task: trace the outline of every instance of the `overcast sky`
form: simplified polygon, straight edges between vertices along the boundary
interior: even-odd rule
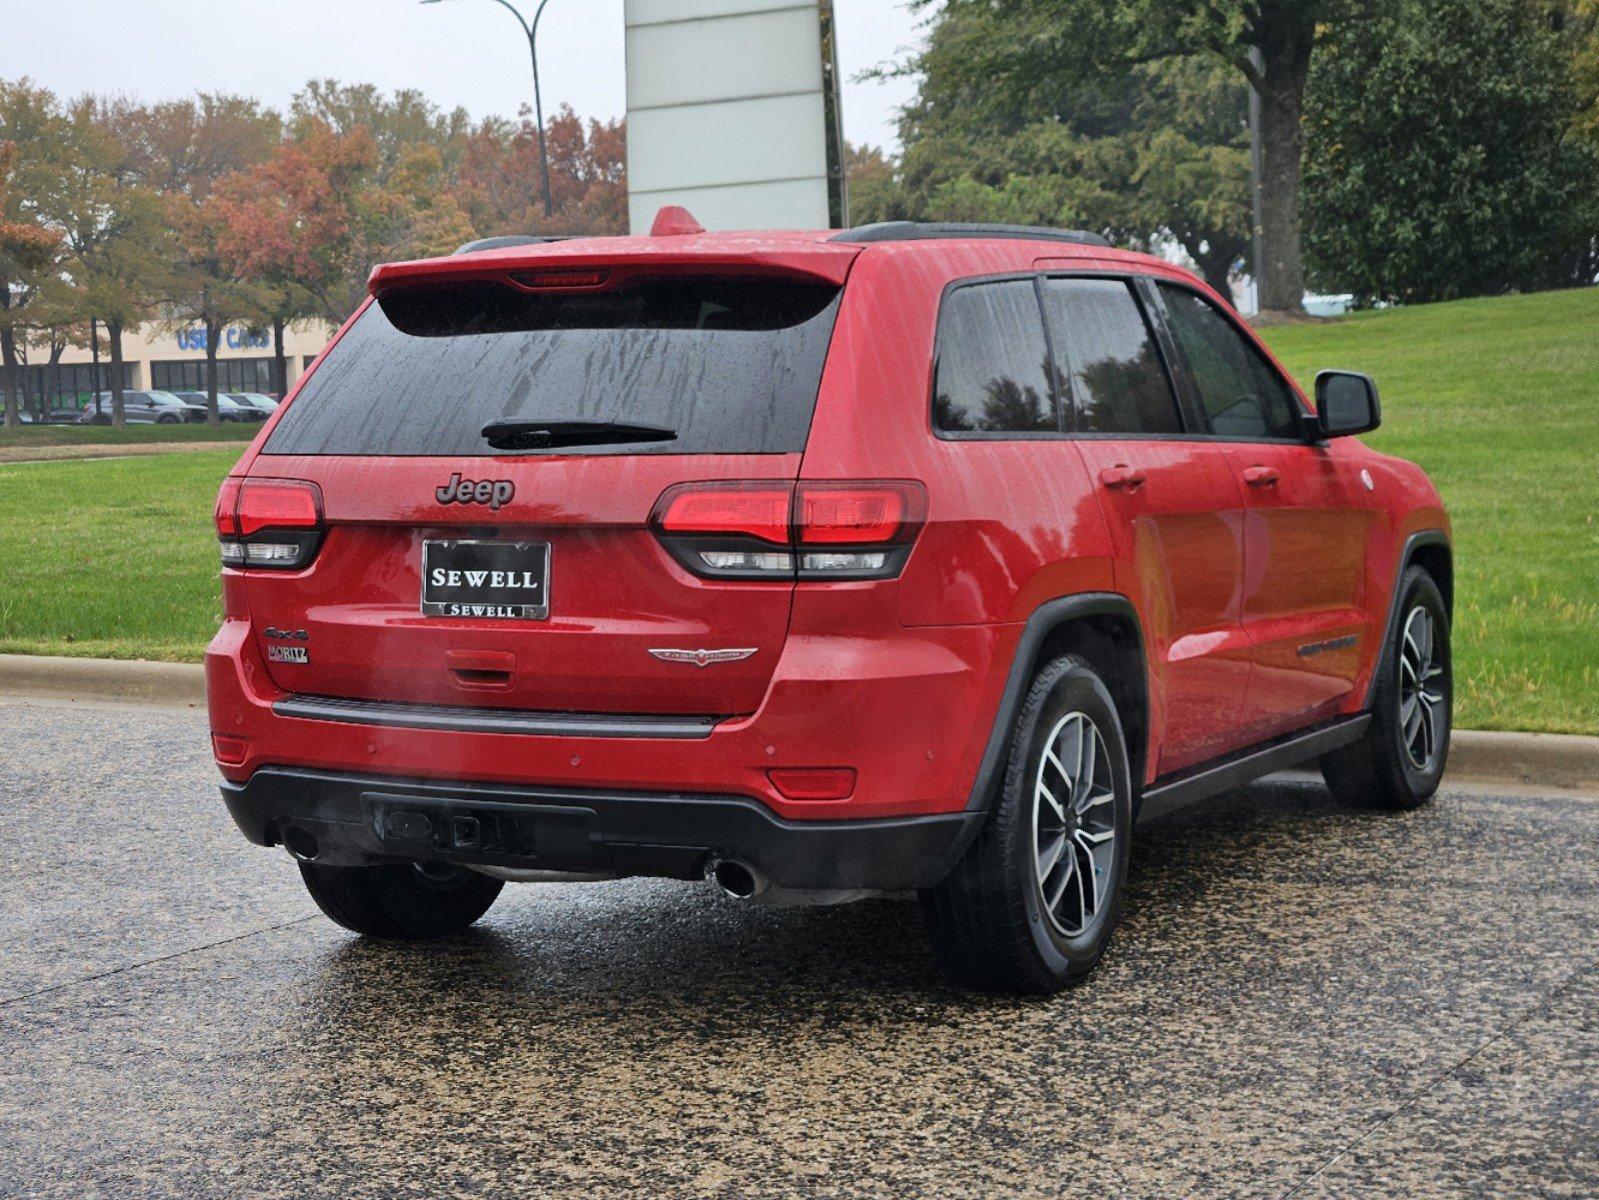
[[[88,90],[123,92],[142,100],[167,99],[200,90],[242,92],[281,108],[309,77],[371,82],[383,88],[416,86],[442,107],[464,106],[475,118],[490,114],[513,116],[532,93],[525,41],[512,16],[490,0],[462,0],[422,6],[414,0],[0,0],[0,79],[25,75],[65,96]],[[584,116],[620,117],[625,107],[621,0],[550,0],[538,33],[545,111],[564,101]],[[894,58],[919,38],[918,21],[899,0],[834,0],[839,28],[845,134],[853,142],[893,144],[895,111],[910,95],[906,83],[853,83],[851,78],[863,69]],[[518,4],[530,18],[537,0]]]

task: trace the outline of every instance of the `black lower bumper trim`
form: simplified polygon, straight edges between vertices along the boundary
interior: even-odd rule
[[[252,843],[280,845],[290,833],[298,849],[315,846],[315,861],[338,865],[400,861],[454,862],[542,870],[698,879],[710,858],[734,858],[753,866],[777,886],[800,889],[914,890],[938,883],[953,865],[983,814],[963,812],[919,817],[838,821],[787,821],[752,799],[733,796],[629,793],[427,781],[272,767],[260,769],[246,784],[224,783],[221,791],[231,815]]]

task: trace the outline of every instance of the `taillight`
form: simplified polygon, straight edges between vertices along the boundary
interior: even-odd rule
[[[237,568],[298,569],[311,562],[320,544],[323,531],[321,492],[314,483],[293,479],[226,479],[219,494],[215,517],[221,545],[222,565]]]
[[[657,507],[655,521],[660,532],[677,535],[747,536],[758,540],[785,545],[789,542],[789,523],[793,489],[791,485],[733,483],[723,484],[686,485],[668,490]]]
[[[662,544],[691,572],[706,577],[753,579],[880,579],[898,575],[926,516],[926,494],[921,484],[910,481],[832,481],[783,484],[760,482],[685,484],[668,489],[658,501],[650,521]]]
[[[233,477],[229,477],[224,480],[219,492],[214,513],[214,518],[219,538],[237,537],[238,533],[237,511],[240,486],[241,481]]]
[[[898,575],[926,516],[926,496],[922,485],[907,481],[842,481],[798,484],[794,508],[794,532],[799,551],[798,574],[800,578],[880,578]]]

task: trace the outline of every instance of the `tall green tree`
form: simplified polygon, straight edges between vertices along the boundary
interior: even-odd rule
[[[1262,101],[1260,140],[1264,188],[1260,228],[1260,300],[1265,312],[1292,313],[1301,310],[1304,284],[1300,231],[1304,92],[1316,44],[1351,19],[1388,0],[1125,0],[1112,4],[1097,0],[944,0],[943,12],[970,24],[956,68],[973,104],[992,114],[1035,103],[1037,96],[1117,76],[1140,64],[1196,55],[1211,55],[1257,89]]]
[[[1213,285],[1226,294],[1231,269],[1249,245],[1247,88],[1234,72],[1211,59],[1193,56],[1140,65],[1082,82],[1041,83],[1003,111],[993,111],[966,72],[967,59],[988,32],[984,23],[958,13],[943,16],[933,27],[926,49],[903,68],[918,78],[918,96],[905,112],[900,132],[905,148],[896,194],[885,186],[880,165],[858,157],[851,161],[852,204],[858,215],[984,220],[1086,227],[1110,234],[1119,242],[1147,248],[1171,240],[1182,246]]]
[[[130,101],[84,96],[71,105],[67,115],[67,153],[49,217],[61,229],[69,252],[62,265],[81,293],[88,311],[104,322],[111,363],[112,424],[125,424],[122,334],[154,318],[175,287],[174,268],[179,256],[163,196],[146,181],[137,147],[142,111]]]
[[[1573,57],[1573,79],[1577,94],[1577,109],[1574,127],[1576,134],[1593,147],[1599,150],[1599,0],[1574,0],[1565,22]]]
[[[59,257],[62,237],[40,200],[56,189],[65,129],[53,95],[24,79],[13,82],[0,80],[0,357],[4,378],[4,423],[10,427],[19,421],[21,363],[19,349]]]
[[[1389,13],[1352,23],[1329,41],[1312,72],[1307,167],[1307,257],[1316,281],[1330,290],[1351,291],[1360,302],[1415,302],[1593,283],[1599,268],[1599,147],[1577,135],[1583,102],[1573,68],[1566,11],[1547,0],[1401,0]]]

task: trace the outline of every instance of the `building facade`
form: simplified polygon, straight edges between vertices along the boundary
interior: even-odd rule
[[[174,329],[151,325],[123,333],[124,388],[129,390],[206,391],[206,330],[202,324]],[[110,390],[112,371],[102,332],[98,368],[89,347],[67,346],[55,362],[48,361],[48,351],[32,346],[27,365],[21,370],[23,407],[82,407],[91,402],[96,392]],[[273,395],[273,353],[271,331],[234,323],[221,329],[217,353],[218,391],[223,392],[254,392]],[[284,340],[288,384],[291,388],[332,337],[335,328],[322,322],[301,322],[286,329]]]
[[[630,224],[633,233],[647,233],[660,206],[685,205],[706,229],[823,228],[846,226],[843,150],[832,0],[625,0],[628,176]]]

